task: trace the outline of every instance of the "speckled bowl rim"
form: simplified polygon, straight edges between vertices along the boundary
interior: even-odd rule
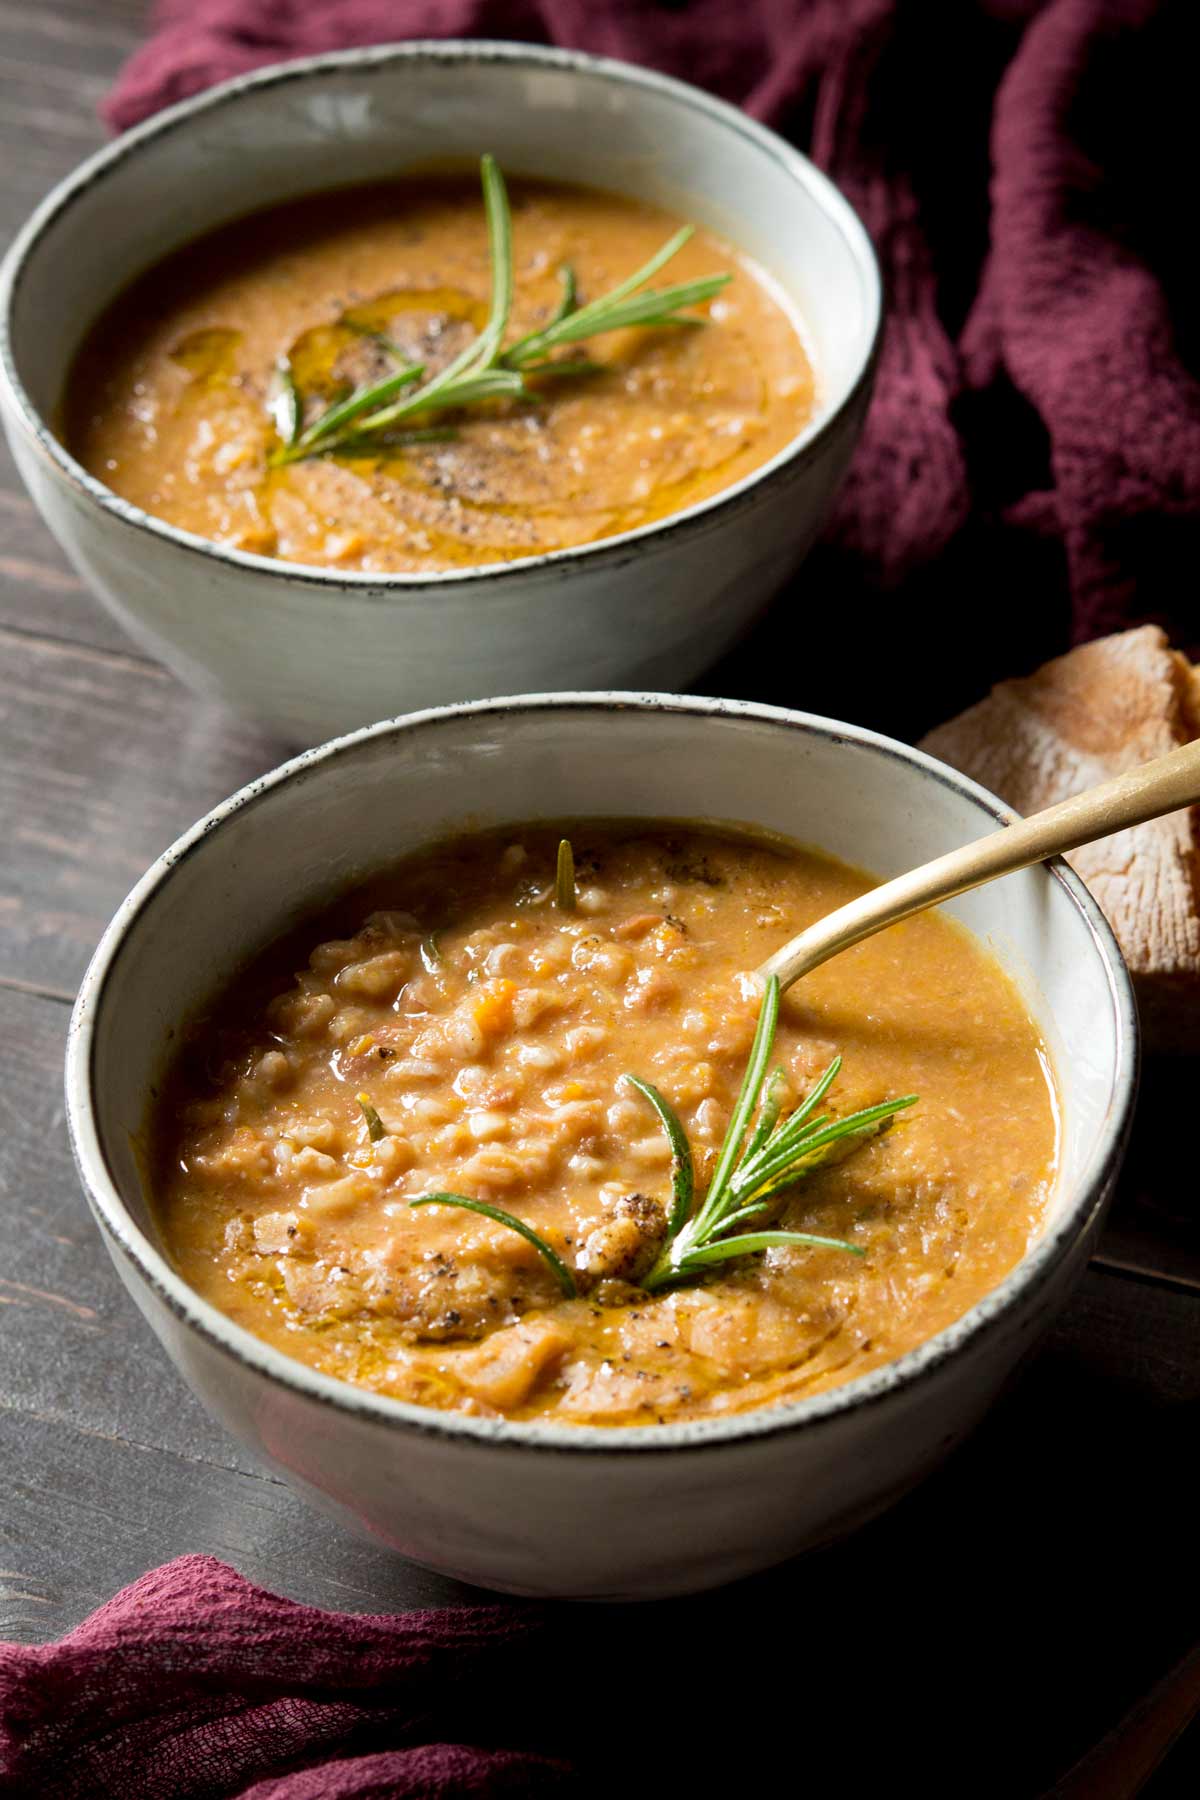
[[[338,1412],[404,1432],[552,1454],[644,1455],[707,1450],[819,1426],[852,1410],[864,1411],[929,1378],[1047,1284],[1074,1245],[1090,1231],[1106,1201],[1126,1146],[1137,1087],[1140,1033],[1128,970],[1107,921],[1081,881],[1060,858],[1044,866],[1047,878],[1064,888],[1081,918],[1108,982],[1115,1038],[1112,1092],[1086,1169],[1060,1217],[1002,1282],[950,1326],[890,1363],[815,1396],[728,1417],[632,1427],[570,1426],[469,1418],[369,1393],[284,1355],[233,1322],[189,1287],[133,1219],[118,1190],[99,1141],[92,1096],[103,1079],[94,1062],[96,1031],[110,974],[136,938],[140,916],[185,860],[203,853],[229,820],[371,739],[405,735],[456,720],[537,712],[626,711],[743,719],[865,748],[921,771],[931,783],[974,801],[985,815],[1007,825],[1019,816],[985,789],[919,750],[875,732],[812,714],[753,703],[658,694],[601,692],[519,696],[429,709],[365,727],[298,755],[234,794],[183,835],[155,862],[115,914],[84,977],[68,1028],[65,1080],[67,1122],[76,1164],[94,1215],[110,1243],[134,1268],[164,1306],[204,1341],[261,1377]]]
[[[882,280],[870,237],[850,204],[816,166],[768,128],[691,85],[630,64],[573,51],[488,40],[459,41],[415,40],[405,43],[334,52],[278,64],[227,81],[163,111],[90,157],[52,190],[20,231],[0,266],[0,395],[32,446],[79,495],[121,523],[193,554],[277,580],[384,596],[461,583],[500,583],[570,566],[580,560],[620,565],[638,554],[638,545],[712,528],[806,465],[872,378],[879,350],[883,319]],[[367,76],[385,74],[397,64],[424,62],[558,70],[662,94],[704,116],[716,131],[733,132],[749,141],[807,193],[842,237],[862,277],[869,317],[858,367],[835,405],[823,409],[783,450],[728,488],[662,519],[604,539],[499,563],[425,573],[341,571],[288,562],[227,547],[172,525],[121,498],[85,470],[60,443],[27,392],[18,372],[12,332],[12,310],[30,257],[52,225],[112,171],[143,147],[252,94],[353,69]]]

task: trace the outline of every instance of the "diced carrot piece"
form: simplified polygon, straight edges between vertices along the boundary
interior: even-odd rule
[[[485,1034],[498,1034],[512,1028],[513,1007],[517,989],[516,983],[508,979],[499,978],[485,984],[472,1009],[475,1022]]]

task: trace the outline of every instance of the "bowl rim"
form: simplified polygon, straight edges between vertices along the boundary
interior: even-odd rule
[[[201,852],[230,819],[267,800],[279,788],[379,738],[421,731],[447,722],[530,712],[636,711],[741,719],[862,747],[914,767],[929,780],[975,802],[984,814],[1006,825],[1020,816],[984,788],[926,753],[868,729],[817,715],[757,703],[664,694],[604,691],[506,697],[429,709],[367,726],[300,754],[244,786],[198,821],[156,860],[121,905],[98,945],[81,985],[68,1028],[65,1074],[66,1117],[75,1162],[87,1199],[115,1257],[122,1256],[178,1322],[251,1374],[361,1422],[431,1438],[550,1455],[648,1455],[709,1450],[813,1428],[868,1409],[935,1376],[947,1362],[1001,1324],[1017,1302],[1045,1287],[1076,1243],[1086,1238],[1102,1211],[1127,1143],[1137,1086],[1140,1052],[1138,1018],[1129,973],[1108,921],[1078,876],[1060,857],[1042,866],[1047,877],[1066,890],[1104,968],[1113,1017],[1114,1051],[1111,1093],[1087,1165],[1061,1215],[996,1287],[944,1329],[889,1363],[816,1395],[727,1417],[638,1426],[608,1427],[482,1419],[425,1408],[365,1390],[307,1367],[238,1325],[189,1287],[134,1219],[118,1189],[100,1143],[94,1098],[101,1081],[95,1064],[96,1032],[110,975],[136,934],[139,917],[184,861]]]
[[[883,280],[870,236],[848,200],[810,160],[770,129],[735,107],[681,80],[611,58],[551,47],[494,40],[419,40],[323,53],[279,63],[225,81],[157,113],[90,156],[50,191],[23,226],[0,264],[0,404],[61,481],[118,523],[192,554],[263,577],[332,590],[350,588],[368,598],[556,572],[578,560],[619,564],[638,554],[640,545],[712,528],[807,465],[871,382],[879,354],[883,327]],[[860,359],[837,404],[822,410],[774,456],[730,486],[666,517],[612,536],[497,563],[429,572],[345,571],[286,561],[228,547],[173,525],[122,498],[82,467],[60,442],[26,390],[19,374],[12,325],[13,308],[29,261],[52,226],[116,168],[155,141],[257,93],[353,69],[372,76],[396,65],[423,61],[459,65],[552,69],[664,95],[705,117],[711,127],[745,137],[810,196],[841,235],[863,281],[868,317]]]

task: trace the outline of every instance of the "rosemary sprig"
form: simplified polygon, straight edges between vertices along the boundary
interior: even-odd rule
[[[492,155],[481,158],[481,176],[488,235],[492,290],[488,318],[481,333],[435,376],[423,382],[424,365],[402,365],[381,379],[336,400],[304,429],[300,429],[302,405],[292,380],[286,408],[272,392],[267,404],[280,441],[268,459],[274,466],[334,452],[353,453],[384,443],[423,441],[415,434],[396,433],[409,420],[501,398],[529,398],[535,391],[528,379],[587,375],[601,366],[588,359],[556,359],[554,351],[594,336],[626,328],[698,326],[704,318],[686,310],[713,298],[732,278],[724,272],[657,289],[645,286],[694,234],[691,226],[682,227],[645,264],[608,293],[580,306],[574,270],[565,265],[559,272],[563,293],[551,321],[504,349],[513,296],[512,221],[504,179]],[[372,333],[393,355],[399,352],[382,334]]]
[[[577,1290],[575,1280],[570,1270],[549,1244],[524,1222],[513,1215],[489,1204],[449,1192],[438,1192],[408,1202],[412,1209],[433,1204],[454,1206],[479,1214],[514,1231],[534,1247],[555,1274],[564,1295],[569,1298],[576,1298]]]
[[[559,910],[565,913],[573,913],[576,909],[576,886],[575,867],[572,846],[568,839],[564,838],[559,841],[557,856],[555,888],[555,902]]]
[[[641,1285],[648,1292],[688,1282],[716,1265],[777,1246],[794,1245],[864,1255],[862,1247],[845,1240],[815,1234],[770,1228],[764,1221],[781,1195],[817,1169],[841,1160],[890,1128],[896,1115],[916,1103],[917,1095],[901,1096],[839,1119],[814,1114],[840,1071],[842,1058],[836,1056],[802,1103],[780,1122],[782,1071],[766,1076],[778,1023],[780,992],[776,977],[767,982],[747,1069],[714,1174],[700,1209],[693,1214],[695,1168],[687,1136],[675,1110],[655,1086],[630,1074],[623,1078],[650,1103],[658,1115],[671,1149],[673,1195],[664,1245]],[[534,1247],[554,1273],[565,1296],[573,1298],[579,1293],[573,1274],[551,1246],[524,1221],[484,1202],[445,1191],[410,1201],[411,1208],[442,1203],[475,1212],[513,1230]],[[761,1221],[755,1229],[730,1233],[731,1227],[753,1221]],[[359,1095],[373,1137],[366,1096]]]
[[[730,1227],[764,1220],[781,1194],[818,1168],[839,1160],[888,1129],[898,1113],[916,1102],[917,1095],[902,1096],[840,1119],[813,1115],[841,1069],[841,1057],[836,1057],[801,1105],[780,1123],[780,1073],[767,1074],[778,1022],[780,991],[775,977],[767,982],[747,1069],[709,1188],[699,1209],[691,1214],[692,1164],[681,1122],[660,1092],[634,1076],[625,1079],[655,1107],[671,1146],[675,1195],[665,1244],[642,1285],[649,1291],[681,1283],[717,1264],[783,1243],[838,1250],[862,1257],[862,1248],[847,1241],[805,1233],[762,1228],[730,1234]]]
[[[391,429],[415,413],[464,406],[478,401],[522,391],[520,376],[491,367],[499,354],[511,307],[513,284],[511,219],[503,177],[492,156],[482,158],[481,172],[492,278],[491,305],[483,331],[435,376],[403,400],[394,396],[418,381],[424,370],[420,364],[399,369],[378,383],[368,385],[319,418],[300,437],[294,447],[277,453],[276,461],[289,461],[306,454],[323,453],[342,447],[347,424],[354,423],[356,438]]]

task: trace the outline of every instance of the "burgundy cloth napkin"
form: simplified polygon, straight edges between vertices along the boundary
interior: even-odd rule
[[[97,1800],[115,1794],[143,1800],[388,1800],[400,1796],[537,1795],[564,1791],[571,1775],[567,1765],[525,1747],[537,1721],[535,1658],[545,1616],[531,1607],[485,1606],[415,1612],[395,1617],[334,1614],[299,1605],[256,1587],[210,1556],[185,1556],[138,1579],[55,1645],[32,1647],[0,1644],[0,1792],[35,1800]]]
[[[791,136],[831,173],[870,227],[886,274],[890,312],[874,408],[831,530],[771,619],[773,633],[798,625],[810,667],[813,631],[857,602],[856,656],[828,658],[825,708],[916,732],[980,691],[1080,639],[1153,618],[1183,647],[1200,648],[1193,570],[1200,559],[1199,284],[1191,251],[1193,76],[1198,35],[1195,0],[623,0],[159,0],[157,36],[131,61],[107,107],[109,121],[122,127],[223,77],[293,55],[398,38],[491,35],[567,45],[650,65],[710,88]],[[768,657],[801,705],[787,657]],[[751,686],[765,695],[760,655]]]

